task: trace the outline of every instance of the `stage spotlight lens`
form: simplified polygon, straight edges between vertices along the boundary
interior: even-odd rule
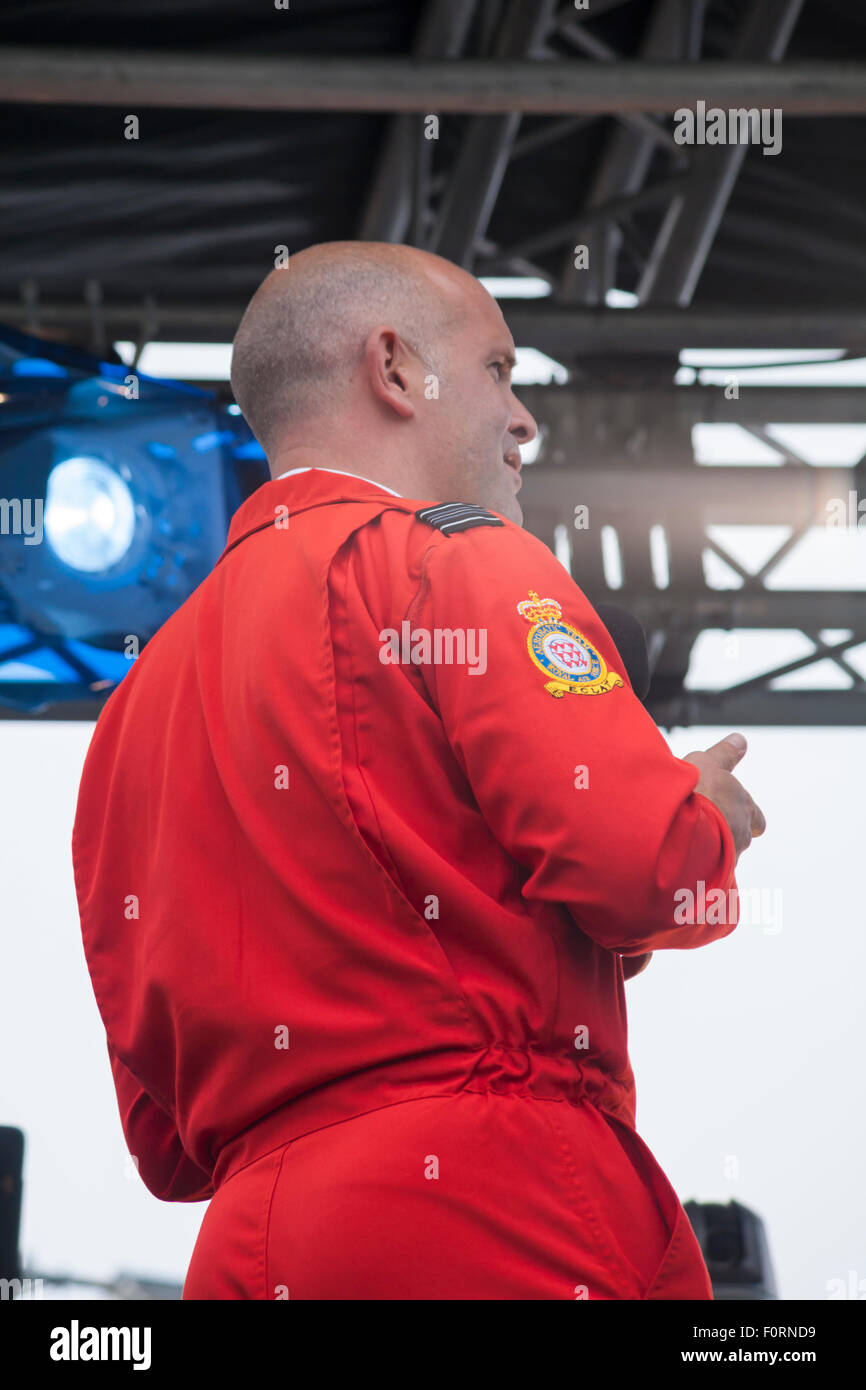
[[[89,573],[103,571],[119,562],[130,549],[135,529],[135,511],[131,491],[115,471],[98,459],[77,456],[58,463],[49,474],[46,489],[44,524],[45,535],[58,558],[70,567]]]

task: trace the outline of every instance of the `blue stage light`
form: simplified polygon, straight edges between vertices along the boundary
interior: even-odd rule
[[[269,479],[267,461],[242,416],[222,405],[213,393],[176,382],[154,380],[120,364],[106,364],[75,349],[48,343],[0,326],[0,715],[37,713],[52,718],[95,718],[105,697],[122,679],[147,641],[204,579],[224,547],[230,517],[247,495]]]
[[[106,571],[123,559],[131,547],[136,524],[133,496],[128,486],[119,475],[100,460],[86,457],[74,457],[56,464],[48,475],[44,514],[45,536],[60,560],[74,569],[90,573]]]

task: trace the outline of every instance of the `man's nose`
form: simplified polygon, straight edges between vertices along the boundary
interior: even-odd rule
[[[530,442],[535,438],[538,431],[536,422],[530,413],[512,392],[513,410],[512,416],[509,426],[509,433],[514,436],[519,444],[525,444]]]

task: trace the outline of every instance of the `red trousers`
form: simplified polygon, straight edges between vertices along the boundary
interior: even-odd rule
[[[219,1187],[205,1215],[184,1286],[184,1299],[461,1300],[712,1299],[712,1291],[701,1252],[679,1200],[646,1145],[630,1128],[590,1105],[465,1090],[455,1095],[398,1102],[286,1142],[234,1172]]]

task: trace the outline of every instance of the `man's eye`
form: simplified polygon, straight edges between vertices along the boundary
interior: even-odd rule
[[[498,375],[498,379],[502,380],[504,374],[506,374],[508,370],[508,364],[503,361],[498,361],[491,364],[497,368]]]

